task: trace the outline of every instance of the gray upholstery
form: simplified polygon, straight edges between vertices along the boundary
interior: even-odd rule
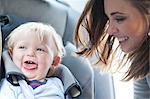
[[[78,14],[80,13],[71,8],[69,8],[68,11],[67,23],[64,36],[63,35],[63,39],[65,42],[66,44],[66,41],[70,41],[72,44],[73,40],[73,33],[75,29],[76,24],[78,20],[80,14]]]
[[[0,55],[2,55],[2,39],[1,26],[1,22],[0,24]],[[4,75],[3,71],[4,69],[5,68],[1,66],[1,63],[0,66],[0,79],[4,78],[1,76]],[[0,63],[1,61],[1,56],[0,58]],[[0,5],[1,5],[1,4],[0,3]],[[0,85],[1,85],[1,84],[0,83]]]
[[[80,57],[76,58],[75,56],[67,56],[63,58],[62,63],[68,67],[79,82],[81,86],[83,91],[82,92],[81,96],[78,97],[78,99],[94,99],[94,78],[93,80],[94,76],[94,73],[92,69],[92,68],[88,62],[88,60],[84,59],[86,58]]]
[[[71,95],[73,97],[79,97],[77,96],[81,95],[82,91],[82,89],[80,85],[77,80],[76,80],[74,76],[68,68],[64,65],[60,64],[56,69],[53,75],[54,76],[55,76],[61,79],[64,85],[65,94],[68,94],[68,92],[70,96]]]
[[[55,1],[57,0],[49,0],[49,2],[47,2],[44,0],[0,0],[0,12],[1,16],[3,14],[8,15],[6,14],[13,15],[14,15],[27,18],[28,19],[30,19],[34,21],[40,21],[45,22],[51,24],[62,37],[63,37],[64,43],[69,40],[71,43],[72,41],[72,35],[74,31],[74,29],[76,25],[77,20],[79,16],[79,13],[74,10],[68,6],[62,4],[58,2]]]
[[[70,42],[67,42],[65,47],[66,51],[66,55],[62,60],[62,64],[63,64],[68,67],[69,71],[70,69],[72,73],[76,78],[79,82],[82,88],[82,94],[76,99],[94,99],[94,74],[93,69],[91,65],[87,59],[83,57],[76,56],[76,53],[75,53],[77,50],[75,46]]]
[[[5,15],[9,14],[10,15],[14,15],[24,17],[28,19],[32,19],[34,21],[40,21],[48,23],[52,25],[61,36],[63,36],[63,35],[65,31],[67,19],[67,7],[61,4],[60,4],[54,0],[49,0],[51,1],[50,3],[46,2],[43,0],[1,0],[2,4],[2,7],[1,5],[0,9],[3,9],[2,13],[0,13],[1,14],[5,14]]]
[[[72,43],[68,42],[67,43],[65,47],[67,54],[63,59],[62,62],[62,64],[66,65],[71,71],[76,78],[76,80],[77,78],[82,88],[82,92],[81,96],[78,97],[78,99],[94,99],[94,72],[92,67],[88,60],[86,58],[77,56],[76,55],[75,53],[77,49],[76,48]]]

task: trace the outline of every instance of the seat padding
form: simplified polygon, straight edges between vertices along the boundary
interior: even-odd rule
[[[65,58],[64,56],[62,60],[62,64],[64,64],[69,69],[79,82],[82,88],[82,94],[76,99],[94,99],[94,72],[92,67],[88,60],[84,57],[80,56],[80,57],[75,55],[77,54],[75,53],[77,50],[75,46],[70,42],[67,42],[66,47],[65,45],[66,53],[67,51]]]
[[[0,14],[10,15],[14,15],[22,17],[29,19],[31,19],[33,21],[39,21],[50,24],[55,28],[57,33],[58,33],[62,36],[63,36],[65,31],[67,19],[67,6],[63,5],[59,3],[54,0],[50,0],[50,2],[49,2],[45,0],[4,0],[0,0],[3,4],[0,8],[3,9],[2,13]]]

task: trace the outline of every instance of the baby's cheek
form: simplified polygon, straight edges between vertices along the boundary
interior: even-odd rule
[[[13,56],[12,59],[15,64],[17,64],[21,63],[21,57],[15,56]]]

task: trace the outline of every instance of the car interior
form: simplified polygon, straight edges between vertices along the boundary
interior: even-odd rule
[[[66,92],[68,92],[68,86],[72,88],[71,92],[68,93],[71,94],[71,95],[73,99],[115,99],[115,94],[113,81],[113,77],[108,74],[102,74],[96,69],[92,68],[92,65],[88,59],[84,57],[76,55],[77,48],[76,47],[73,43],[73,34],[79,17],[81,13],[75,10],[65,2],[61,0],[0,0],[0,25],[2,40],[2,48],[4,48],[5,39],[6,39],[10,32],[11,31],[16,27],[21,24],[30,21],[34,21],[47,23],[51,25],[55,28],[56,32],[61,35],[66,51],[67,54],[63,57],[60,68],[59,68],[54,76],[60,75],[58,73],[63,71],[63,75],[67,75],[64,77],[60,77],[60,78],[64,83],[64,87],[65,85]],[[7,77],[9,78],[12,72],[17,72],[18,75],[22,76],[22,74],[16,69],[9,67],[12,63],[10,61],[7,65],[5,61],[9,61],[10,59],[7,54],[8,53],[4,53],[2,59],[1,58],[0,75],[0,79]],[[9,76],[6,74],[10,74]],[[71,85],[74,84],[74,86]]]

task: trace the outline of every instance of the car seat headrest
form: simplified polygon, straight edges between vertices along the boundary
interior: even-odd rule
[[[4,24],[2,26],[1,28],[2,36],[3,47],[4,45],[5,40],[12,30],[13,30],[20,25],[27,22],[32,21],[30,20],[22,17],[18,17],[14,15],[0,15],[0,22]]]
[[[9,23],[9,20],[7,16],[3,15],[1,16],[0,17],[0,23],[4,23],[2,24],[5,25]]]
[[[66,66],[62,64],[60,64],[54,73],[53,76],[55,76],[61,79],[64,85],[65,93],[65,94],[69,93],[72,97],[76,97],[80,95],[81,95],[82,89],[79,83],[75,78],[74,76]]]

